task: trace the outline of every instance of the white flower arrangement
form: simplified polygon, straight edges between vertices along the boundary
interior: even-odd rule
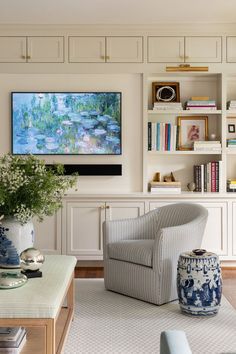
[[[43,161],[31,155],[27,156],[15,156],[8,154],[0,158],[0,212],[1,218],[6,216],[15,217],[22,225],[36,215],[41,222],[45,215],[53,215],[61,206],[63,196],[67,189],[73,187],[76,183],[78,177],[74,176],[67,177],[63,175],[64,170],[63,165],[55,164],[52,168],[48,168]]]

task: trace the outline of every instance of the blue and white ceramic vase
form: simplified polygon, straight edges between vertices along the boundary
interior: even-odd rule
[[[177,288],[180,308],[183,313],[200,316],[213,315],[217,314],[219,309],[222,292],[222,282],[220,265],[218,256],[215,254],[204,250],[198,249],[190,252],[183,253],[179,256],[177,272]]]
[[[5,268],[16,268],[20,267],[20,257],[21,252],[28,248],[33,247],[34,239],[34,229],[32,221],[30,221],[25,224],[21,225],[21,223],[14,218],[10,217],[1,220],[0,229],[0,267]]]

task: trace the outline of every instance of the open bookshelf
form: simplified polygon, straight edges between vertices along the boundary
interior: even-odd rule
[[[153,179],[156,172],[160,172],[161,180],[172,172],[176,180],[181,181],[181,189],[182,193],[188,192],[187,184],[194,181],[194,177],[193,166],[207,164],[210,162],[215,162],[222,161],[221,166],[221,177],[219,193],[226,193],[226,181],[233,173],[230,168],[236,171],[236,168],[227,166],[227,160],[234,160],[234,155],[236,152],[229,152],[226,145],[227,134],[226,129],[227,114],[226,103],[228,99],[228,95],[236,99],[236,75],[232,82],[231,87],[228,89],[229,84],[226,76],[221,73],[188,73],[172,73],[150,74],[144,75],[143,81],[144,101],[144,139],[143,188],[144,192],[149,192],[149,184]],[[170,148],[173,151],[155,151],[155,146],[150,149],[150,124],[154,123],[160,126],[171,125],[171,128],[178,125],[179,117],[182,117],[187,123],[188,119],[198,119],[203,116],[207,123],[207,132],[206,141],[212,134],[216,135],[214,140],[220,141],[222,147],[218,152],[211,149],[203,151],[186,150],[181,148],[178,143]],[[153,82],[178,82],[180,99],[183,109],[177,110],[157,110],[153,109]],[[185,103],[194,96],[207,96],[211,100],[216,101],[216,110],[206,109],[185,110]],[[229,163],[236,166],[236,157],[234,163]],[[178,139],[179,129],[177,131],[177,141]]]

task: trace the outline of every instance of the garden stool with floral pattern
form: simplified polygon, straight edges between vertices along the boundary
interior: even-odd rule
[[[201,249],[196,249],[190,252],[184,252],[179,256],[177,272],[177,288],[180,308],[183,313],[193,315],[201,316],[216,315],[218,312],[220,305],[222,290],[222,281],[220,265],[218,256],[214,253]]]

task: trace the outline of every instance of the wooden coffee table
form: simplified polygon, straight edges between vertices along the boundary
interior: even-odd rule
[[[0,327],[13,326],[23,326],[27,328],[27,340],[21,354],[50,354],[61,353],[74,313],[74,288],[73,284],[74,274],[74,270],[76,263],[76,258],[71,256],[52,255],[54,256],[47,256],[41,269],[43,273],[43,277],[30,279],[24,286],[14,289],[0,290]]]

